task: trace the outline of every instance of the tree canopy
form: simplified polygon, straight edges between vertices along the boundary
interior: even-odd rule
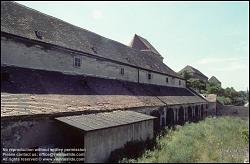
[[[247,88],[247,91],[241,91],[237,92],[233,87],[228,87],[224,89],[223,89],[219,83],[210,82],[206,83],[198,79],[193,78],[187,71],[184,71],[181,75],[186,79],[187,83],[187,87],[190,87],[200,93],[204,94],[216,94],[218,98],[219,101],[226,105],[230,105],[228,104],[235,105],[244,105],[248,100],[249,102],[249,93]]]

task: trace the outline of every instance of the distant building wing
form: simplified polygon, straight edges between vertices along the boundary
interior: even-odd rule
[[[214,76],[213,76],[207,81],[214,83],[220,83],[221,85],[221,82]]]
[[[185,71],[187,71],[189,73],[195,73],[200,75],[207,79],[209,78],[197,69],[189,65],[187,65],[187,66],[182,69],[182,70],[178,72],[180,74],[184,72]]]

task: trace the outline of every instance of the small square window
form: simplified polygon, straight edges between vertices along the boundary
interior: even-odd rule
[[[168,77],[166,77],[166,83],[168,83]]]
[[[124,68],[121,68],[120,73],[122,75],[124,75]]]
[[[80,67],[81,65],[81,58],[79,57],[74,57],[74,64],[73,62],[74,67]]]
[[[150,80],[152,77],[151,73],[148,73],[148,79]]]
[[[37,38],[42,39],[43,39],[43,33],[40,31],[35,31],[35,35],[36,33]]]

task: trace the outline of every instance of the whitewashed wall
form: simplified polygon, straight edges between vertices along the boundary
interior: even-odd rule
[[[87,75],[101,77],[117,79],[134,82],[138,82],[138,69],[133,67],[128,66],[115,63],[108,61],[102,60],[92,57],[85,56],[60,50],[50,49],[45,48],[39,45],[27,45],[21,42],[14,41],[2,36],[1,39],[1,65],[14,66],[26,68],[38,69],[50,71],[57,71],[62,72],[68,74],[72,74]],[[152,76],[151,80],[148,79],[148,71],[143,70],[139,69],[139,82],[143,83],[167,86],[185,87],[185,82],[183,79],[181,85],[179,85],[179,79],[175,78],[172,81],[172,77],[168,77],[169,81],[167,84],[166,79],[166,75],[159,74],[151,72]],[[77,68],[73,66],[74,55],[81,58],[81,67]],[[124,74],[120,74],[121,68],[124,68]]]
[[[151,72],[151,79],[148,79],[148,74],[149,72],[145,70],[140,70],[139,73],[139,82],[142,83],[151,84],[167,86],[181,87],[185,87],[186,86],[185,82],[186,81],[181,79],[170,77],[172,76],[168,76],[164,75]],[[179,85],[179,80],[181,80],[181,85]],[[168,82],[166,82],[166,78],[168,78]]]

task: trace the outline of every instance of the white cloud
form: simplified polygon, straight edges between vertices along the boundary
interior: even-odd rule
[[[103,14],[101,10],[96,9],[92,11],[92,17],[97,20],[98,19],[102,18]]]

